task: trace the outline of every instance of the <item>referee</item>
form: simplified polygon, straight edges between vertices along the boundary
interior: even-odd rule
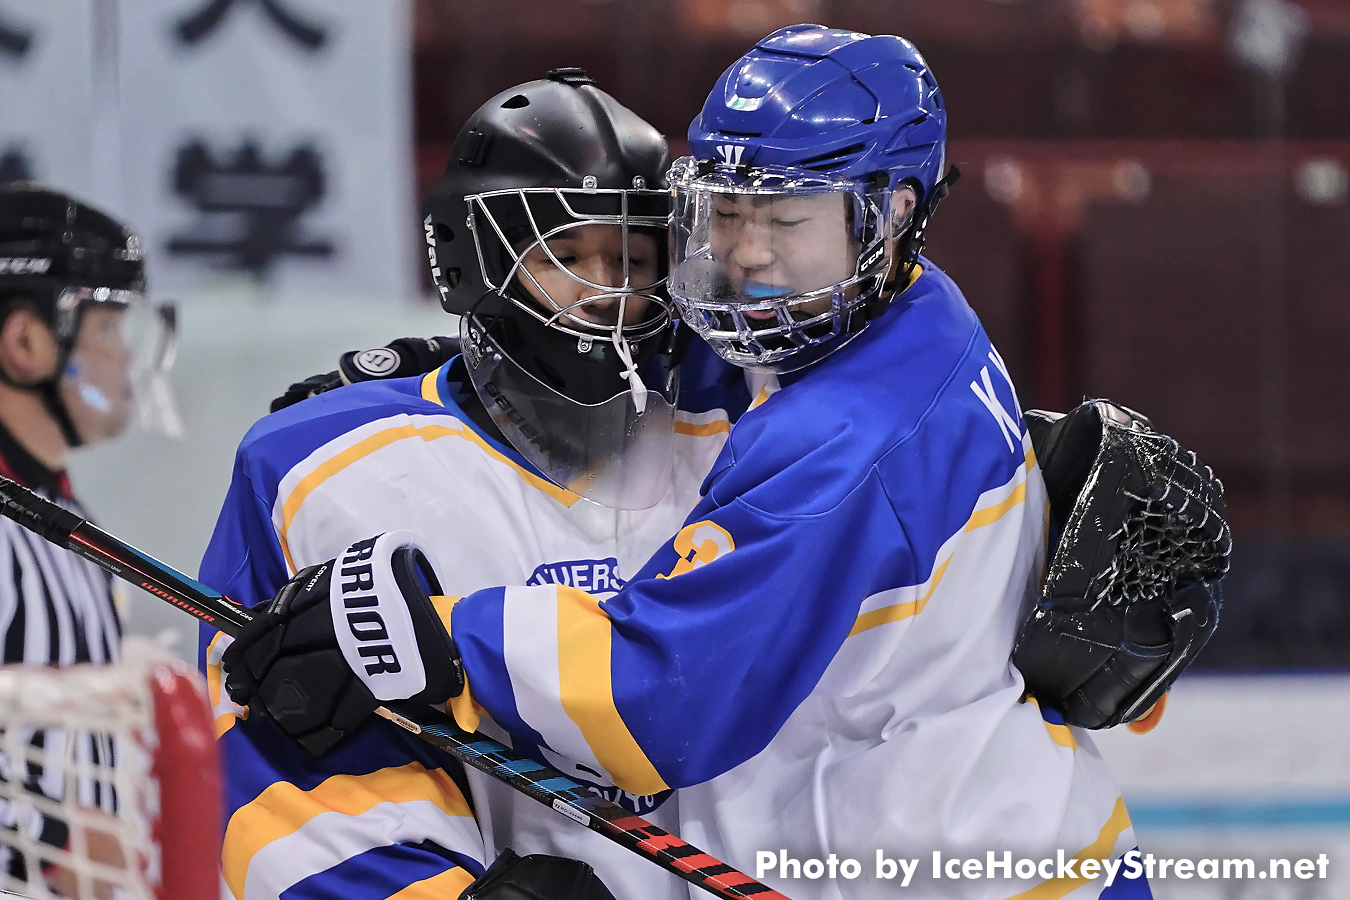
[[[132,411],[131,354],[122,332],[127,311],[143,301],[144,269],[139,239],[110,217],[70,197],[31,183],[0,185],[0,473],[84,517],[64,469],[71,449],[114,437],[125,429]],[[0,525],[0,663],[39,666],[116,662],[122,631],[109,575],[91,563],[38,537],[7,518]],[[105,734],[28,731],[18,738],[31,748],[27,761],[0,754],[0,779],[23,782],[27,790],[111,814],[116,810],[112,789],[95,776],[67,784],[63,760],[73,758],[82,771],[95,772],[115,764],[115,749]],[[70,837],[66,823],[39,813],[31,806],[0,799],[0,890],[18,890],[35,878],[23,856],[7,844],[6,832],[21,831],[43,843],[66,848]],[[91,855],[113,865],[122,864],[116,843],[92,829],[85,834]],[[74,876],[59,867],[44,868],[49,886],[70,895]]]

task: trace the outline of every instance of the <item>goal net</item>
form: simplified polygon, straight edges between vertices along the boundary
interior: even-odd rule
[[[0,665],[0,898],[7,892],[24,897],[74,897],[83,900],[213,900],[219,897],[220,782],[209,712],[198,675],[159,646],[131,637],[123,644],[123,661],[115,665],[78,665],[60,669]]]

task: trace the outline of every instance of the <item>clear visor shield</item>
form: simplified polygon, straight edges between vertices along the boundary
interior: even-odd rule
[[[146,430],[179,439],[183,434],[183,424],[167,377],[177,351],[177,308],[170,302],[153,302],[138,292],[103,289],[80,289],[64,293],[58,302],[58,330],[74,331],[73,341],[59,385],[62,401],[82,441],[92,443],[119,435],[133,422]]]
[[[670,292],[684,320],[726,360],[742,366],[769,368],[809,347],[827,342],[847,331],[849,313],[879,289],[890,266],[893,246],[877,223],[886,221],[886,192],[871,192],[861,182],[797,170],[711,166],[686,158],[677,161],[670,175],[674,198]]]
[[[524,188],[487,192],[466,197],[471,213],[470,222],[485,284],[550,326],[579,337],[605,336],[617,331],[629,340],[641,340],[664,329],[672,315],[664,293],[666,232],[670,201],[667,192],[647,189]],[[514,285],[522,285],[532,302],[521,302],[523,296],[509,289]]]
[[[644,510],[657,504],[672,486],[675,403],[678,390],[678,373],[664,370],[661,356],[641,375],[647,389],[641,402],[635,402],[634,392],[627,389],[598,404],[582,404],[561,394],[522,368],[483,327],[481,321],[471,313],[461,319],[462,352],[470,378],[491,419],[516,449],[549,480],[590,501],[614,509]]]

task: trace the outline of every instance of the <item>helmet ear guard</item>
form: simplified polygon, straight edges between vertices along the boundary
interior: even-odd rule
[[[952,187],[959,179],[961,175],[960,169],[955,165],[951,165],[944,177],[937,182],[927,196],[920,196],[916,210],[922,210],[911,217],[912,224],[905,236],[905,242],[900,249],[900,257],[907,272],[916,263],[926,241],[926,233],[928,225],[939,203],[949,194]]]

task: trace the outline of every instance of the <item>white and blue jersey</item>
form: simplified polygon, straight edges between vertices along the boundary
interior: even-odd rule
[[[436,567],[446,594],[458,597],[495,584],[555,585],[601,597],[620,591],[698,502],[698,487],[727,438],[731,418],[749,403],[742,374],[714,362],[705,348],[697,348],[684,366],[684,389],[678,414],[674,487],[656,507],[638,512],[597,507],[550,483],[510,448],[481,432],[454,402],[466,379],[458,359],[425,377],[361,384],[327,393],[262,419],[240,446],[229,494],[202,566],[201,579],[250,606],[271,597],[295,570],[333,558],[358,539],[400,528],[416,532]],[[223,855],[223,880],[235,898],[339,898],[350,900],[454,898],[503,847],[586,859],[620,898],[682,898],[684,882],[474,770],[466,773],[450,757],[379,719],[319,760],[299,750],[266,720],[251,719],[222,692],[220,660],[229,639],[211,634],[203,656],[226,768],[227,818]],[[538,755],[669,830],[679,826],[668,791],[630,797],[606,778],[544,748],[523,746],[516,747]],[[456,714],[498,738],[507,735],[465,705]]]
[[[684,525],[616,592],[601,595],[564,583],[496,587],[466,595],[452,608],[451,623],[474,700],[504,729],[600,772],[636,796],[676,789],[680,836],[753,876],[759,851],[783,851],[797,859],[857,858],[865,868],[858,879],[782,878],[776,869],[762,879],[793,899],[893,897],[898,884],[873,877],[875,856],[971,855],[1010,851],[1013,859],[1081,855],[1113,860],[1136,845],[1127,812],[1097,752],[1083,733],[1042,717],[1009,660],[1018,625],[1042,578],[1048,514],[1044,488],[1007,371],[957,287],[929,264],[887,312],[849,345],[803,372],[765,381],[755,405],[737,421]],[[992,900],[1017,897],[1099,897],[1104,881],[983,878],[926,884],[926,865],[908,890],[915,895]]]

